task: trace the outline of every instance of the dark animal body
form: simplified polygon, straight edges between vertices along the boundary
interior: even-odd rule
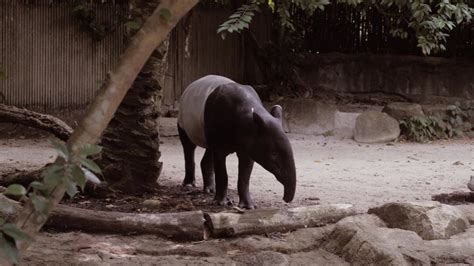
[[[195,185],[195,173],[194,152],[197,145],[206,149],[201,164],[205,192],[213,192],[215,187],[215,201],[220,204],[225,204],[227,200],[228,175],[226,169],[226,156],[236,151],[238,158],[238,181],[239,207],[254,208],[255,206],[250,196],[249,189],[249,181],[254,161],[273,174],[284,187],[283,201],[289,202],[293,200],[296,187],[296,173],[292,149],[289,141],[282,127],[282,107],[277,105],[273,106],[270,112],[265,109],[258,95],[251,86],[242,85],[224,77],[213,75],[209,75],[195,81],[189,85],[183,93],[180,100],[180,111],[178,119],[178,129],[181,142],[184,150],[185,164],[185,177],[182,186]]]

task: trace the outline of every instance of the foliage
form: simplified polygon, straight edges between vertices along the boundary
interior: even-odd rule
[[[258,6],[265,6],[278,14],[280,25],[290,31],[294,31],[293,15],[302,10],[308,16],[312,16],[316,10],[324,10],[325,6],[331,4],[340,3],[349,5],[362,7],[362,13],[366,10],[375,8],[381,13],[392,18],[395,23],[390,32],[394,37],[405,38],[408,36],[408,31],[414,32],[418,45],[425,55],[444,50],[446,49],[445,44],[450,31],[457,25],[462,23],[471,21],[474,10],[471,6],[471,1],[425,0],[334,0],[331,2],[328,0],[284,0],[276,2],[269,0],[250,0],[248,4],[244,4],[223,23],[218,29],[218,33],[231,32],[239,32],[249,27],[255,12],[259,10]]]
[[[59,159],[54,163],[46,167],[41,175],[44,181],[33,181],[27,189],[21,185],[15,184],[10,185],[3,194],[13,197],[18,198],[24,202],[27,198],[31,199],[36,212],[40,213],[45,220],[51,207],[50,196],[54,189],[61,184],[65,185],[67,194],[72,197],[78,192],[77,185],[83,190],[87,180],[96,183],[100,182],[95,173],[101,173],[100,167],[87,157],[98,153],[102,150],[99,146],[87,144],[82,146],[79,150],[78,154],[73,153],[63,142],[51,140],[51,143],[57,152]],[[33,239],[13,224],[7,222],[0,218],[0,250],[3,251],[7,258],[14,263],[18,263],[18,251],[16,245],[16,241],[32,241]],[[10,203],[1,200],[0,208],[4,210],[10,207]]]
[[[426,142],[432,140],[447,138],[448,136],[446,132],[444,127],[442,126],[442,122],[438,119],[434,117],[412,117],[404,119],[400,120],[401,134],[408,140],[418,142]]]
[[[225,38],[225,31],[230,33],[235,32],[240,32],[246,28],[248,28],[255,14],[255,12],[259,11],[259,7],[257,3],[253,3],[249,4],[245,4],[240,7],[218,28],[217,33],[221,33],[222,38]]]
[[[102,40],[108,35],[116,30],[120,25],[124,24],[127,28],[132,29],[139,29],[141,25],[136,21],[132,20],[128,20],[125,16],[119,13],[115,16],[113,16],[107,20],[99,20],[97,17],[97,9],[92,3],[88,3],[84,1],[83,3],[77,4],[74,8],[72,12],[74,17],[79,23],[82,30],[86,32],[91,36],[93,40],[98,41]]]

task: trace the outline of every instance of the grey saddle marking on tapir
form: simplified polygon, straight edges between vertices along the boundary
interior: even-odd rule
[[[250,86],[242,85],[222,76],[208,75],[195,81],[188,86],[181,96],[178,120],[178,129],[185,156],[185,177],[182,185],[195,185],[195,173],[194,152],[196,145],[207,149],[201,161],[204,188],[205,192],[213,192],[215,183],[215,201],[219,204],[225,204],[227,200],[227,194],[228,178],[225,164],[227,155],[236,151],[239,160],[238,171],[238,181],[239,207],[255,208],[249,192],[249,181],[254,161],[273,174],[284,187],[284,200],[289,203],[294,197],[296,186],[296,173],[291,145],[282,127],[282,107],[277,105],[273,106],[270,113],[264,108],[260,99],[254,89]]]

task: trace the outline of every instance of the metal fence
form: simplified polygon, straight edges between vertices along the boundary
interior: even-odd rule
[[[61,109],[74,109],[86,105],[91,99],[109,70],[114,66],[123,50],[123,27],[118,29],[100,41],[94,41],[88,33],[81,30],[79,21],[73,18],[73,12],[74,4],[63,2],[51,4],[46,0],[38,0],[29,2],[12,0],[0,0],[0,71],[6,73],[7,78],[0,81],[0,92],[4,102],[8,104],[42,110]],[[122,12],[120,6],[109,4],[99,4],[96,6],[98,19],[111,19],[118,12]]]

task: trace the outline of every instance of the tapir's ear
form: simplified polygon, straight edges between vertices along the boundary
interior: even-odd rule
[[[272,116],[280,120],[281,123],[282,120],[282,112],[283,110],[281,106],[279,105],[275,105],[271,108],[270,112]]]

